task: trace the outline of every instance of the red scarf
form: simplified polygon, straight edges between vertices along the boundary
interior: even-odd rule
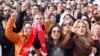
[[[93,43],[95,43],[99,42],[99,37],[96,36],[92,36]]]
[[[47,54],[47,51],[45,43],[45,32],[43,28],[39,25],[37,25],[35,29],[33,28],[32,27],[32,32],[30,36],[26,42],[23,46],[19,54],[19,55],[23,56],[27,56],[30,48],[34,42],[35,40],[36,35],[38,32],[38,38],[40,42],[41,46],[41,52]]]

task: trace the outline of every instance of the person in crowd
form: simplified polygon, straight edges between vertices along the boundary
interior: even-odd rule
[[[23,26],[25,20],[26,21],[26,19],[23,18],[26,16],[26,9],[27,9],[27,5],[25,4],[22,5],[22,7],[21,7],[21,11],[18,12],[17,20],[16,18],[15,27],[13,29],[14,32],[19,33],[21,30]],[[13,47],[13,50],[10,53],[11,54],[10,56],[12,55],[13,56],[16,54],[14,52],[16,50],[14,49],[15,47]],[[6,52],[6,53],[9,53],[9,52]],[[10,47],[9,49],[12,48]],[[10,45],[9,45],[10,46]],[[9,50],[8,51],[9,51]],[[4,52],[3,52],[4,53]],[[34,53],[34,52],[33,52]],[[8,55],[8,54],[7,55]],[[12,54],[13,54],[13,55]]]
[[[90,24],[89,28],[91,28],[92,24],[93,26],[95,22],[100,22],[100,12],[99,14],[100,8],[99,10],[100,6],[100,5],[95,3],[96,4],[92,3],[89,3],[92,1],[87,2],[86,0],[83,1],[79,0],[71,0],[69,1],[65,0],[61,0],[57,1],[57,3],[49,1],[50,0],[46,1],[42,0],[36,0],[37,2],[36,2],[32,0],[1,0],[0,3],[0,40],[1,50],[0,55],[3,56],[13,56],[16,54],[12,52],[14,52],[16,47],[12,41],[9,41],[8,37],[5,35],[5,31],[6,25],[8,21],[11,14],[11,13],[15,12],[18,13],[17,18],[16,17],[14,25],[12,29],[16,34],[20,34],[18,33],[23,31],[20,29],[23,29],[24,23],[26,21],[33,21],[33,25],[32,25],[32,30],[36,29],[37,32],[38,32],[37,27],[34,27],[33,26],[35,26],[35,25],[40,27],[40,28],[43,28],[43,33],[45,30],[46,34],[45,32],[46,35],[49,30],[49,29],[52,25],[57,24],[59,23],[62,28],[63,32],[63,35],[66,37],[70,35],[71,33],[71,28],[74,28],[71,26],[67,26],[69,25],[64,26],[67,21],[76,21],[78,19],[82,19],[86,21],[87,21],[87,17],[89,22],[86,22]],[[46,55],[46,48],[44,47],[43,46],[39,36],[38,35],[39,33],[37,33],[36,36],[35,38],[34,36],[34,39],[32,43],[32,47],[31,46],[29,51],[31,51],[31,49],[32,49],[32,53],[36,52],[37,56],[45,55],[43,53],[44,51]],[[42,12],[40,13],[45,15],[41,15],[46,18],[44,20],[40,20],[42,18],[38,18],[36,22],[34,20],[36,19],[35,16],[38,12],[39,13]],[[38,22],[39,21],[39,22],[44,21],[42,25],[40,24],[42,23],[36,23],[37,22]],[[77,35],[79,34],[75,33],[75,36],[78,37]],[[25,49],[24,48],[23,45],[21,50]],[[46,36],[42,38],[43,40],[44,41],[45,41],[44,39]],[[87,42],[86,41],[88,42],[89,41],[87,40],[83,42]],[[20,51],[19,53],[20,55],[22,51]],[[98,53],[98,49],[96,54],[97,55]],[[31,52],[28,54],[31,55]],[[93,32],[93,36],[95,35]],[[97,47],[96,47],[97,49],[99,48]],[[45,50],[45,51],[43,50],[44,48]],[[24,45],[26,44],[25,42]],[[39,2],[37,1],[41,1]],[[36,24],[34,24],[35,22]],[[41,27],[39,26],[43,26]],[[29,38],[31,38],[30,36]],[[44,43],[46,42],[42,42]],[[94,47],[93,49],[95,49]],[[33,50],[34,48],[34,52]],[[73,20],[70,20],[71,19]],[[44,36],[44,33],[43,34]]]
[[[89,56],[91,53],[92,51],[95,55],[96,52],[96,48],[92,46],[91,34],[90,33],[88,23],[86,21],[79,19],[74,23],[74,24],[72,28],[72,31],[69,36],[65,37],[65,38],[62,43],[62,47],[67,49],[71,48],[73,53],[73,56]]]
[[[54,24],[56,25],[53,25],[50,29],[48,33],[48,37],[46,42],[48,43],[46,44],[47,46],[48,55],[46,56],[69,56],[71,55],[67,52],[65,51],[67,50],[61,47],[61,43],[63,39],[62,31],[60,26],[58,24]]]
[[[74,12],[74,16],[72,16],[76,19],[81,19],[82,16],[81,11],[81,10],[77,8]]]
[[[63,21],[61,25],[64,37],[65,36],[66,36],[70,34],[71,30],[72,27],[74,22],[72,21],[74,20],[68,19],[67,19]]]
[[[82,15],[81,19],[86,21],[87,23],[88,21],[89,27],[90,28],[91,28],[89,22],[90,24],[89,17],[86,15]]]
[[[91,28],[92,37],[93,43],[93,45],[97,48],[97,52],[95,56],[100,56],[100,22],[97,22],[93,24]]]
[[[65,13],[67,14],[63,15],[62,16],[60,19],[59,25],[61,25],[63,21],[65,21],[67,19],[75,21],[74,17],[69,14]]]
[[[4,18],[5,16],[7,20],[9,18],[12,11],[10,10],[13,9],[9,6],[5,6],[7,7],[4,7],[4,12],[3,10]]]
[[[2,56],[14,56],[14,52],[13,54],[14,50],[14,48],[15,48],[13,43],[10,41],[9,42],[9,38],[8,40],[5,34],[5,32],[6,24],[8,20],[11,13],[11,9],[12,10],[10,6],[5,6],[3,12],[2,16],[1,14],[0,17],[0,42],[2,49]],[[21,18],[17,18],[15,24],[14,28],[13,26],[13,31],[17,33],[21,31],[20,30],[22,29],[20,22],[21,24]]]
[[[64,37],[68,36],[70,34],[72,26],[73,26],[74,21],[70,19],[71,20],[67,19],[63,21],[61,25],[62,30],[63,34]],[[70,56],[72,56],[72,52],[71,49],[66,49],[66,52],[69,53]]]
[[[82,15],[88,15],[88,8],[86,4],[83,4],[83,8],[81,8],[81,11]]]
[[[18,29],[14,29],[12,30],[16,32],[16,33],[20,32],[23,26],[24,22],[24,21],[28,21],[29,19],[25,17],[27,17],[27,13],[26,12],[28,8],[27,4],[25,3],[23,3],[21,7],[21,10],[15,13],[18,13],[17,18],[15,24],[15,28],[16,28]]]
[[[6,34],[7,38],[15,44],[15,51],[13,52],[15,52],[14,56],[18,56],[24,43],[26,42],[31,33],[32,29],[32,23],[28,22],[25,23],[23,27],[23,30],[19,32],[21,33],[17,33],[13,31],[13,28],[17,15],[16,13],[12,13],[10,18],[7,23],[5,34]]]
[[[32,26],[32,32],[29,38],[26,43],[25,42],[19,54],[22,55],[27,56],[29,51],[30,50],[26,51],[24,50],[25,48],[29,49],[31,49],[29,48],[34,49],[34,51],[35,51],[37,56],[46,55],[47,55],[46,45],[45,47],[46,43],[45,45],[45,35],[44,22],[44,18],[41,13],[38,13],[34,16],[34,20]],[[32,48],[30,47],[33,46]]]
[[[48,52],[46,51],[46,46],[45,45],[47,44],[44,42],[45,41],[45,33],[47,33],[45,32],[46,30],[45,30],[45,25],[44,25],[44,16],[41,14],[41,12],[36,14],[34,18],[34,21],[33,21],[33,28],[36,29],[36,26],[40,25],[39,28],[42,28],[42,30],[44,33],[41,32],[41,33],[39,34],[39,32],[38,32],[34,41],[33,45],[34,45],[34,47],[37,53],[38,53],[38,56],[40,56],[40,55],[47,55],[47,53],[46,52]],[[42,34],[43,36],[38,36]],[[39,50],[41,48],[41,50]],[[44,50],[42,48],[44,48]],[[41,39],[41,38],[43,38]],[[42,50],[42,52],[41,51]],[[38,30],[39,31],[39,30]],[[39,34],[39,35],[38,34]],[[43,45],[42,44],[43,44]]]
[[[92,24],[96,23],[94,22],[99,22],[100,20],[100,14],[97,14],[95,15],[90,18],[90,23],[92,27]]]
[[[19,11],[20,11],[21,8],[19,7],[21,7],[19,3],[18,2],[14,2],[13,7],[16,8],[17,13]]]
[[[48,17],[52,14],[53,14],[56,9],[56,6],[52,5],[51,5],[47,7],[46,8],[45,13]]]
[[[32,21],[33,19],[31,11],[31,8],[29,6],[26,10],[26,20],[24,21]]]
[[[78,9],[82,9],[82,5],[81,7],[82,4],[77,4],[76,7]]]
[[[57,13],[56,18],[57,18],[56,22],[59,23],[60,22],[60,18],[62,14],[64,11],[64,9],[63,2],[59,2],[57,5]]]
[[[45,19],[45,24],[44,22],[46,32],[48,32],[51,26],[55,24],[56,24],[56,16],[53,14],[52,13],[49,17],[49,19]]]
[[[90,19],[90,23],[91,27],[93,23],[94,24],[97,20],[96,21],[96,16],[92,16]]]
[[[31,6],[32,16],[34,21],[34,16],[35,14],[40,12],[41,9],[39,5],[36,4],[36,5]]]

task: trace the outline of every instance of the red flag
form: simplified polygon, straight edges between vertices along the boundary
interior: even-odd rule
[[[34,42],[36,37],[37,32],[38,33],[38,37],[40,38],[38,38],[40,42],[41,46],[41,51],[46,54],[47,54],[47,51],[45,41],[45,32],[43,28],[39,25],[37,23],[36,28],[37,29],[32,28],[32,32],[30,36],[26,42],[23,46],[19,54],[19,55],[23,56],[27,56],[30,48]]]

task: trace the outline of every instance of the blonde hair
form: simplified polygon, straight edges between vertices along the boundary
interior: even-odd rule
[[[90,37],[91,36],[91,32],[89,28],[89,25],[87,21],[81,19],[77,19],[75,23],[75,24],[82,23],[85,25],[86,29],[86,37]]]
[[[78,19],[75,23],[75,24],[82,23],[84,24],[86,29],[86,33],[85,37],[79,37],[78,33],[77,35],[78,37],[78,41],[79,39],[81,43],[82,41],[83,45],[81,44],[83,46],[87,48],[91,46],[91,41],[92,43],[91,37],[91,33],[89,29],[89,25],[87,21],[80,19]]]
[[[100,25],[100,22],[98,22],[94,23],[91,27],[91,32],[93,36],[94,31],[94,27],[97,25]]]

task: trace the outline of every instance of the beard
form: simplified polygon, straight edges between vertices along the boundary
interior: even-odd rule
[[[9,19],[10,15],[11,14],[6,14],[8,15],[4,15],[5,20],[6,19]]]

